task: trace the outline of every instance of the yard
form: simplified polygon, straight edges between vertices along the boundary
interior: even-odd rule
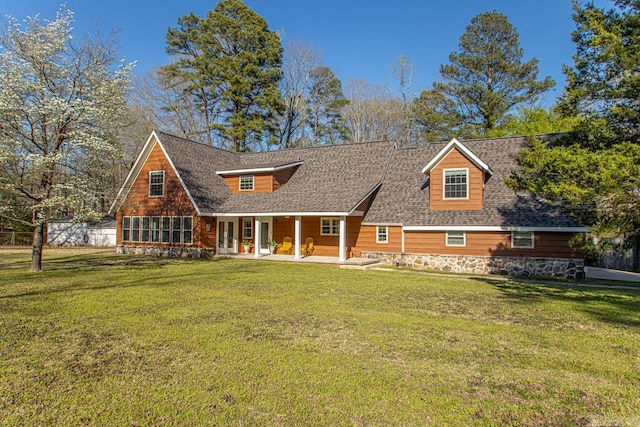
[[[29,274],[27,250],[0,250],[0,425],[555,425],[640,425],[640,291],[516,282],[489,277],[476,279],[396,272],[344,270],[331,266],[238,260],[175,260],[115,255],[112,251],[46,250],[43,274]]]

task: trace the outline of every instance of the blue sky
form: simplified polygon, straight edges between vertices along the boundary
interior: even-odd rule
[[[448,62],[448,54],[457,49],[460,37],[473,16],[483,12],[494,10],[504,13],[519,32],[525,61],[534,57],[539,60],[540,77],[550,75],[556,80],[557,86],[547,97],[547,104],[561,94],[564,83],[561,64],[571,64],[575,48],[570,38],[574,25],[570,0],[397,0],[393,1],[365,0],[331,0],[315,1],[293,0],[245,0],[246,4],[266,19],[271,29],[278,31],[284,40],[300,40],[313,45],[322,53],[325,62],[344,83],[349,77],[383,85],[390,81],[392,63],[402,54],[413,60],[416,66],[416,89],[427,89],[439,76],[439,66]],[[165,38],[168,27],[175,26],[178,18],[192,11],[201,16],[214,7],[217,1],[187,0],[157,0],[153,2],[130,0],[66,0],[67,7],[75,13],[75,36],[95,32],[97,27],[103,32],[119,29],[120,54],[128,61],[137,61],[137,74],[169,62],[165,51]],[[60,3],[52,0],[0,0],[0,14],[14,16],[20,20],[38,13],[44,18],[53,19]],[[611,7],[609,0],[594,0],[595,4],[602,7]]]

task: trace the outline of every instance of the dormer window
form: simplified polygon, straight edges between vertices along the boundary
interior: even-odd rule
[[[250,191],[254,190],[254,176],[252,175],[242,175],[244,176],[240,176],[239,186],[239,190],[244,191]]]
[[[151,171],[149,177],[149,197],[163,197],[164,193],[164,171]]]
[[[444,199],[468,199],[468,177],[469,169],[443,169],[444,178],[443,176],[444,190]]]

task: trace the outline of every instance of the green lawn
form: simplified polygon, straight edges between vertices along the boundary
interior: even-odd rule
[[[28,274],[29,252],[0,249],[0,425],[363,425],[640,425],[640,291],[512,282],[489,277],[474,279],[385,271],[352,271],[329,266],[245,260],[174,260],[114,255],[111,251],[47,250],[42,274]]]

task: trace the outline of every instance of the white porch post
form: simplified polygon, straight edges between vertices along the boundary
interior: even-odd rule
[[[339,257],[338,262],[346,262],[346,216],[340,216],[339,231]]]
[[[254,239],[255,237],[254,244],[254,256],[255,258],[259,258],[261,256],[260,252],[261,230],[261,222],[259,217],[256,217],[255,220]]]
[[[296,215],[295,219],[294,236],[295,241],[294,242],[295,247],[294,252],[294,260],[299,260],[301,257],[301,217]]]

